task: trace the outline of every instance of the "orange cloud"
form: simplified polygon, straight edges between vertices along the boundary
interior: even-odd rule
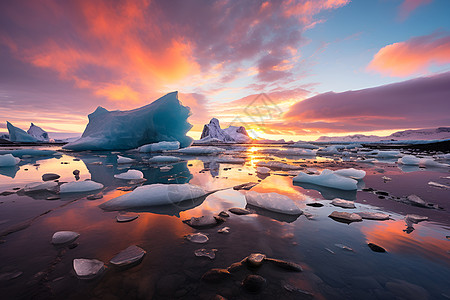
[[[450,35],[436,34],[432,34],[425,36],[417,37],[404,42],[395,43],[384,47],[380,49],[366,69],[379,72],[385,75],[402,77],[417,74],[426,74],[430,66],[435,65],[442,65],[450,63]]]

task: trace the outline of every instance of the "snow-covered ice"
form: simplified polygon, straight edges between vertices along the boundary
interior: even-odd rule
[[[359,180],[364,178],[366,174],[367,173],[363,170],[359,170],[352,168],[348,168],[346,169],[342,169],[334,171],[333,172],[338,175],[355,179]]]
[[[298,215],[302,214],[302,210],[298,208],[298,207],[292,199],[284,195],[279,194],[274,192],[270,193],[258,193],[253,191],[249,191],[251,192],[246,193],[245,197],[248,204],[268,210],[280,213],[292,215]]]
[[[134,208],[167,205],[178,203],[186,200],[195,199],[206,195],[207,193],[204,189],[198,186],[190,184],[150,184],[152,185],[147,185],[136,188],[134,191],[110,200],[100,205],[101,208],[107,210],[116,210]]]
[[[142,153],[155,152],[160,152],[168,150],[176,150],[180,148],[180,143],[177,141],[171,141],[173,142],[167,141],[162,141],[162,142],[147,144],[142,146],[138,148],[138,151]]]
[[[38,140],[23,130],[19,128],[14,126],[9,122],[7,120],[7,127],[9,134],[9,140],[12,142],[37,142]]]
[[[114,177],[118,179],[131,180],[138,179],[142,179],[144,176],[142,172],[138,170],[128,170],[127,172],[119,174],[114,175]]]
[[[238,127],[234,126],[231,126],[225,129],[221,129],[218,119],[212,118],[209,124],[204,125],[203,131],[201,137],[201,138],[198,142],[202,143],[209,142],[213,143],[213,139],[221,142],[244,143],[248,143],[252,141],[252,140],[248,135],[244,127],[242,126]]]
[[[185,136],[192,126],[186,121],[190,114],[190,109],[182,105],[178,99],[178,92],[172,92],[145,106],[133,110],[125,111],[109,111],[102,107],[98,107],[94,112],[89,115],[89,122],[81,138],[62,147],[65,149],[77,151],[88,150],[105,150],[134,149],[146,144],[164,141],[179,141],[181,147],[188,147],[192,142],[192,138]]]
[[[317,175],[309,175],[303,172],[293,178],[294,183],[306,183],[318,185],[337,189],[344,190],[357,190],[357,185],[358,181],[354,179],[341,176],[336,174],[332,170],[324,169],[321,174]]]
[[[14,166],[20,162],[20,158],[15,157],[11,154],[3,154],[5,155],[0,155],[0,167],[10,167]]]
[[[60,193],[69,193],[88,192],[98,190],[103,188],[103,184],[95,182],[95,181],[88,180],[86,181],[76,181],[65,183],[60,186]]]

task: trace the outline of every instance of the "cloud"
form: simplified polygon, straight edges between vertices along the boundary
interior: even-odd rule
[[[433,0],[404,0],[402,4],[400,5],[399,10],[399,16],[401,20],[405,20],[410,14],[420,6],[430,3]]]
[[[429,35],[413,38],[404,42],[395,43],[384,47],[380,49],[368,66],[368,70],[376,71],[385,75],[402,77],[417,74],[425,74],[431,65],[444,65],[450,63],[450,35],[447,33],[434,33]]]
[[[285,123],[273,124],[273,128],[285,130],[297,130],[297,128],[304,130],[311,130],[322,133],[339,132],[356,132],[408,128],[450,126],[450,103],[447,99],[450,99],[450,71],[430,77],[424,77],[397,83],[367,89],[337,93],[330,92],[318,95],[299,102],[292,106],[284,116]]]

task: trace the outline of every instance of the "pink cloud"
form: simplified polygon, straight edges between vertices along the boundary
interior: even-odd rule
[[[434,33],[429,35],[413,38],[404,42],[395,43],[384,47],[377,52],[368,66],[368,70],[376,71],[389,76],[396,76],[401,77],[416,74],[423,74],[427,73],[429,67],[433,65],[444,65],[450,63],[450,35],[441,33]]]
[[[274,128],[286,130],[295,130],[300,129],[314,130],[321,133],[330,132],[355,132],[381,130],[396,128],[424,128],[450,125],[450,103],[447,99],[450,99],[450,71],[430,77],[424,77],[397,83],[367,89],[337,93],[330,92],[318,95],[299,102],[292,106],[284,116],[285,122],[273,125]]]
[[[420,6],[430,3],[433,0],[404,0],[399,9],[399,17],[403,20],[404,20],[415,10]]]

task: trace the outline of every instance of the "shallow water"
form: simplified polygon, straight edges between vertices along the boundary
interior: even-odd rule
[[[287,284],[313,294],[315,299],[447,299],[450,295],[450,236],[449,190],[429,186],[428,181],[450,185],[449,168],[398,167],[394,159],[371,163],[357,162],[355,157],[326,156],[322,157],[285,157],[258,153],[263,147],[229,147],[225,157],[244,157],[246,164],[218,164],[216,156],[194,157],[178,155],[185,161],[173,164],[173,168],[165,172],[145,161],[153,155],[127,151],[119,154],[136,159],[135,164],[117,165],[117,152],[62,152],[57,156],[24,158],[18,168],[0,168],[0,191],[15,191],[11,195],[0,196],[0,259],[0,293],[3,299],[171,299],[210,299],[219,294],[229,299],[310,299],[309,295],[284,288]],[[134,186],[128,182],[113,177],[130,169],[142,170],[147,181],[143,184],[162,183],[189,183],[201,186],[209,191],[224,189],[196,201],[188,201],[167,207],[154,207],[138,211],[140,217],[129,223],[116,223],[117,212],[105,212],[97,206],[127,192],[117,188]],[[248,215],[230,215],[224,224],[208,229],[196,230],[183,223],[185,219],[218,213],[233,207],[246,208],[245,191],[235,191],[231,187],[248,182],[260,182],[250,190],[260,192],[275,192],[289,196],[305,212],[313,216],[289,217],[259,209]],[[256,175],[257,162],[272,160],[319,171],[325,168],[336,169],[352,167],[365,170],[367,174],[354,193],[308,185],[294,185],[289,171],[277,170],[267,177]],[[28,194],[12,189],[22,188],[28,183],[40,181],[43,173],[58,173],[60,182],[74,181],[74,169],[80,170],[80,180],[90,179],[104,184],[103,199],[87,200],[88,193],[61,195],[59,200],[45,200],[53,193],[47,192]],[[289,272],[266,262],[258,269],[244,268],[218,283],[209,283],[200,279],[210,268],[225,268],[256,251],[271,257],[296,262],[302,266],[303,272]],[[76,258],[94,258],[105,262],[107,268],[103,275],[93,280],[77,279],[71,263]],[[119,269],[107,263],[119,252],[134,244],[148,251],[141,263],[128,269]],[[360,211],[383,212],[391,215],[391,219],[384,221],[366,220],[349,224],[338,222],[327,216],[333,211],[356,212]],[[60,230],[69,230],[81,233],[74,245],[55,247],[50,242],[53,233]],[[250,294],[241,287],[241,281],[249,274],[259,274],[267,280],[259,294]],[[420,208],[396,201],[400,197],[415,194],[427,201],[439,205],[442,209]],[[406,213],[428,216],[429,220],[414,225],[414,230],[408,230],[404,220]],[[190,243],[183,236],[196,232],[206,233],[210,240],[204,244]],[[329,204],[336,197],[355,201],[357,209],[345,209]],[[217,249],[215,260],[195,256],[194,251],[201,248]],[[372,252],[367,243],[374,243],[386,249],[386,253]],[[305,204],[317,201],[325,205],[317,208]],[[216,232],[225,226],[230,227],[230,234]],[[387,191],[389,196],[379,195],[375,191]],[[390,181],[382,180],[383,175],[389,177]],[[335,245],[345,245],[349,250]]]

